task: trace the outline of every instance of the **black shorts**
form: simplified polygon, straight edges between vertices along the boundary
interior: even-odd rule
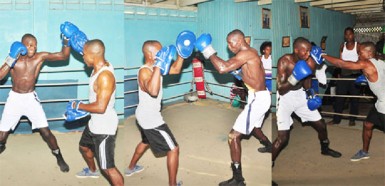
[[[96,158],[101,169],[106,169],[113,168],[115,167],[114,160],[114,154],[116,135],[96,134],[94,134],[89,130],[88,125],[84,130],[81,138],[79,144],[81,146],[90,148],[93,151]]]
[[[162,154],[166,153],[171,150],[172,150],[178,146],[178,145],[171,131],[167,125],[168,124],[164,124],[152,129],[144,129],[138,125],[140,132],[141,132],[142,142],[150,145],[150,147],[154,154]]]
[[[385,114],[379,113],[375,107],[374,105],[371,110],[369,112],[367,116],[366,121],[373,123],[376,128],[385,132],[384,130],[385,126]]]

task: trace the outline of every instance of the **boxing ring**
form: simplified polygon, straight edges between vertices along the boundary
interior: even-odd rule
[[[182,180],[185,185],[216,185],[221,181],[229,179],[232,175],[230,164],[230,154],[228,144],[228,133],[241,110],[233,107],[227,102],[216,100],[210,98],[188,103],[183,101],[183,94],[176,93],[165,98],[171,101],[164,105],[162,112],[163,116],[173,133],[180,147],[180,154],[178,180]],[[64,157],[70,168],[69,173],[63,173],[59,170],[54,158],[50,153],[46,145],[41,139],[40,134],[20,135],[11,135],[8,140],[7,149],[1,154],[0,163],[1,170],[0,175],[0,185],[108,185],[107,180],[101,177],[97,179],[78,179],[74,175],[86,165],[78,150],[78,143],[81,135],[80,131],[56,135],[59,144]],[[242,163],[243,175],[248,185],[269,185],[271,181],[271,154],[259,153],[257,149],[263,146],[254,138],[242,140]],[[151,186],[168,184],[166,157],[155,157],[149,150],[139,162],[146,169],[142,172],[129,177],[124,177],[126,185]],[[135,148],[140,139],[140,134],[135,125],[135,118],[133,114],[126,118],[123,124],[118,126],[118,131],[115,152],[115,162],[117,167],[121,172],[128,165]],[[266,136],[271,140],[271,117],[267,117],[264,124],[263,129]],[[181,86],[187,86],[185,92],[189,90],[191,81],[184,81],[170,87]],[[125,90],[125,96],[134,95],[136,90]],[[26,172],[29,176],[21,176],[15,173],[21,171]],[[136,81],[136,79],[125,78],[125,81]],[[176,96],[180,101],[175,101]]]

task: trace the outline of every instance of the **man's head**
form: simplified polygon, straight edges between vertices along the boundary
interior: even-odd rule
[[[105,48],[104,44],[101,40],[97,39],[93,39],[95,40],[90,40],[85,43],[83,50],[83,58],[88,67],[96,65],[94,64],[101,61],[105,61],[104,56],[105,52]]]
[[[235,54],[239,52],[240,48],[245,45],[247,45],[246,41],[245,40],[245,36],[243,32],[237,29],[236,29],[232,31],[227,35],[227,41],[229,50]]]
[[[364,42],[360,44],[359,53],[359,59],[362,60],[367,60],[375,57],[376,53],[376,51],[374,43],[370,42]]]
[[[302,60],[306,60],[308,59],[310,55],[311,45],[310,41],[305,38],[301,37],[299,37],[295,39],[293,44],[294,48],[294,53],[298,58]]]
[[[27,33],[28,34],[23,35],[21,42],[26,46],[27,50],[27,56],[30,57],[34,56],[37,50],[37,41],[36,37],[31,34]]]
[[[344,34],[344,38],[346,42],[354,42],[355,40],[354,36],[354,32],[353,28],[349,27],[348,27],[346,28],[345,29]]]
[[[270,41],[266,41],[262,43],[260,49],[261,54],[263,55],[268,54],[266,55],[271,55],[272,49],[272,43]]]
[[[153,40],[148,40],[143,43],[142,50],[143,54],[145,58],[145,63],[151,62],[152,64],[155,60],[156,55],[158,52],[162,47],[162,46],[159,41]]]

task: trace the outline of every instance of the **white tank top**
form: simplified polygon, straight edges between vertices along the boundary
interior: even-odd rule
[[[368,81],[369,86],[372,92],[376,95],[377,99],[375,106],[378,112],[385,114],[385,62],[381,60],[377,60],[373,58],[369,60],[374,64],[374,65],[377,70],[378,75],[378,79],[376,82],[372,82]]]
[[[139,94],[139,103],[135,113],[138,124],[144,129],[152,129],[157,127],[165,123],[161,114],[161,102],[163,94],[162,87],[163,77],[162,79],[162,75],[160,81],[161,85],[158,96],[154,98],[144,91],[139,86],[138,90]],[[138,73],[139,75],[139,71],[143,68],[147,68],[153,72],[153,68],[146,65],[144,65],[139,69]],[[138,85],[139,83],[139,78],[138,80]]]
[[[114,107],[115,101],[115,89],[112,94],[106,109],[105,113],[101,114],[95,113],[91,113],[91,118],[89,122],[89,128],[92,133],[96,134],[100,134],[115,135],[116,133],[117,128],[118,124],[118,117],[116,111]],[[92,103],[96,101],[96,96],[97,98],[96,92],[94,92],[94,84],[98,77],[100,73],[106,70],[110,71],[113,75],[114,73],[114,69],[110,62],[108,66],[104,66],[97,72],[90,77],[89,84],[89,102]]]
[[[270,54],[269,57],[266,59],[263,54],[261,57],[261,60],[263,64],[264,70],[265,68],[265,73],[266,75],[270,74],[271,76],[272,72],[272,59]]]
[[[348,50],[346,46],[346,42],[344,42],[344,46],[341,55],[341,59],[347,61],[357,62],[358,60],[357,46],[357,42],[355,42],[354,48],[352,50]],[[342,69],[341,72],[342,75],[347,75],[356,74],[360,73],[360,71],[354,70],[352,70]]]

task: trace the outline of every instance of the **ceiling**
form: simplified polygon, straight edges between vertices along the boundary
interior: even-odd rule
[[[378,25],[385,25],[385,10],[384,0],[293,0],[297,3],[302,3],[306,2],[310,3],[310,6],[331,10],[338,11],[345,13],[351,14],[356,16],[356,22],[359,24],[367,23]],[[196,5],[203,2],[209,1],[211,0],[124,0],[125,4],[131,4],[135,5],[155,7],[164,8],[172,8],[190,10],[196,10]],[[271,4],[273,0],[233,0],[238,3],[252,1],[258,1],[259,5]]]

